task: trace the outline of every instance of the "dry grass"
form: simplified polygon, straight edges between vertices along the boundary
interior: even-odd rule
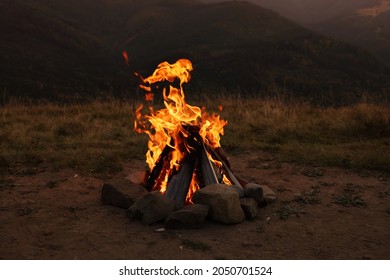
[[[221,100],[225,109],[222,115],[229,120],[229,125],[226,130],[226,136],[222,139],[224,148],[231,151],[244,149],[251,150],[261,149],[271,151],[279,160],[324,165],[341,166],[351,168],[361,168],[390,171],[390,105],[378,105],[363,103],[341,108],[317,108],[307,104],[285,104],[279,101],[267,100],[255,100]]]
[[[205,105],[208,111],[217,111],[218,104],[223,106],[222,117],[229,122],[222,140],[222,145],[228,153],[247,151],[266,150],[273,154],[279,161],[293,161],[325,166],[329,165],[390,171],[390,106],[363,103],[348,107],[319,109],[306,104],[286,104],[275,100],[245,99],[230,97],[191,102],[195,105]],[[39,166],[49,166],[56,169],[63,168],[73,168],[85,173],[113,173],[120,170],[122,162],[135,158],[143,158],[146,150],[146,139],[144,135],[137,135],[132,130],[135,104],[117,101],[101,102],[96,101],[87,104],[65,105],[46,104],[30,105],[12,102],[0,108],[0,171],[9,170],[13,172],[25,172]]]
[[[1,152],[0,157],[4,165],[13,168],[16,172],[25,170],[25,167],[33,167],[46,163],[56,169],[67,167],[77,169],[81,172],[96,173],[115,172],[121,169],[121,161],[141,157],[145,146],[145,138],[132,132],[133,109],[129,104],[113,101],[111,102],[97,102],[81,105],[60,105],[48,104],[36,105],[10,104],[0,109],[0,121],[2,129],[0,133],[1,141]]]

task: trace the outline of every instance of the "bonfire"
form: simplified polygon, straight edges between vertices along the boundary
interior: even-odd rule
[[[131,220],[139,219],[145,224],[149,225],[157,222],[164,221],[164,228],[199,228],[207,218],[217,222],[228,224],[241,223],[245,218],[253,219],[257,216],[258,208],[276,200],[276,194],[267,186],[251,183],[236,176],[231,169],[230,164],[221,146],[220,140],[227,122],[216,113],[210,114],[205,109],[186,103],[183,85],[189,82],[193,68],[192,63],[186,59],[181,59],[173,64],[166,62],[160,63],[151,76],[144,78],[136,73],[141,82],[140,86],[145,92],[145,100],[136,110],[136,117],[134,123],[134,130],[138,133],[148,134],[148,149],[146,155],[147,171],[140,171],[142,179],[138,176],[139,172],[135,172],[127,177],[130,181],[121,182],[117,181],[103,184],[102,193],[102,199],[103,203],[127,209],[127,215]],[[155,89],[162,91],[164,108],[157,110],[151,105],[156,93]]]
[[[220,140],[224,132],[224,128],[227,124],[226,120],[221,119],[219,113],[208,114],[206,109],[190,105],[186,102],[183,84],[189,82],[191,77],[190,73],[193,69],[192,63],[186,59],[181,59],[172,65],[167,62],[160,63],[152,75],[146,78],[139,76],[142,82],[140,86],[146,92],[145,101],[152,101],[155,94],[152,90],[156,84],[169,83],[163,89],[164,108],[156,111],[152,106],[140,105],[136,111],[136,119],[134,123],[134,130],[139,133],[146,133],[149,137],[146,159],[149,171],[145,186],[147,190],[152,191],[157,190],[174,201],[177,209],[191,202],[193,194],[199,189],[212,184],[220,183],[241,188],[241,184],[231,171],[229,163],[221,147]],[[142,113],[145,109],[148,113]]]

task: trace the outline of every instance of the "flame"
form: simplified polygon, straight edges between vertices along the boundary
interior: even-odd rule
[[[154,97],[154,94],[150,92],[145,95],[145,100],[148,101],[153,101]]]
[[[192,202],[192,197],[195,192],[200,189],[196,175],[195,171],[193,174],[193,176],[190,185],[190,187],[186,197],[186,202],[187,204],[191,204]]]
[[[232,185],[231,181],[227,178],[226,174],[223,174],[222,181],[227,185],[231,186]]]
[[[127,66],[129,66],[129,60],[128,55],[126,51],[123,51],[122,54],[123,57]]]
[[[165,193],[169,178],[173,171],[178,171],[184,157],[193,149],[191,142],[197,139],[191,139],[191,129],[197,129],[204,143],[214,148],[220,147],[220,136],[224,134],[224,127],[228,122],[221,119],[219,115],[215,114],[208,114],[205,109],[187,104],[185,100],[185,93],[183,89],[183,84],[189,82],[191,77],[190,73],[193,69],[191,61],[184,59],[180,59],[172,65],[167,62],[160,63],[152,75],[144,79],[140,87],[147,92],[145,98],[148,102],[153,100],[152,85],[161,82],[169,82],[169,88],[164,88],[163,92],[164,104],[165,108],[156,111],[151,107],[146,108],[142,103],[135,112],[136,118],[134,125],[134,130],[139,133],[146,133],[149,137],[148,146],[148,150],[146,154],[146,162],[152,171],[165,147],[170,147],[169,166],[164,166],[164,170],[160,175],[155,186],[160,192]],[[199,187],[196,176],[194,172],[187,198],[189,202],[192,195]],[[149,109],[148,113],[142,113],[145,109]],[[173,85],[179,82],[178,87]],[[216,161],[209,156],[214,163]]]

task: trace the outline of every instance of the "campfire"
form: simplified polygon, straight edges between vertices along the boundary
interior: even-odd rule
[[[155,111],[150,105],[146,114],[142,113],[145,108],[143,103],[136,111],[136,119],[134,125],[135,132],[149,135],[148,150],[145,157],[150,171],[145,186],[148,191],[153,191],[157,190],[175,202],[175,208],[181,208],[185,204],[192,204],[192,196],[196,191],[209,185],[221,183],[238,188],[243,188],[231,170],[226,156],[221,147],[220,138],[224,133],[224,127],[228,123],[217,114],[208,114],[205,108],[190,105],[186,102],[183,84],[189,82],[193,68],[191,62],[186,59],[181,59],[172,65],[167,62],[160,63],[152,75],[142,80],[140,87],[146,91],[145,98],[146,102],[153,100],[154,93],[152,91],[156,84],[164,85],[162,94],[164,99],[165,108]]]
[[[172,65],[167,62],[160,63],[157,68],[151,76],[144,78],[137,74],[141,82],[140,86],[145,92],[144,101],[136,110],[136,117],[134,123],[134,130],[138,133],[144,133],[148,135],[148,150],[146,154],[147,171],[134,172],[123,180],[116,180],[103,184],[101,197],[104,204],[108,204],[127,209],[127,216],[131,219],[141,219],[143,223],[149,225],[157,222],[164,221],[164,228],[199,228],[207,218],[219,222],[227,224],[241,223],[245,218],[253,219],[257,216],[258,208],[272,202],[276,199],[276,195],[269,187],[249,182],[240,178],[233,173],[228,159],[220,144],[221,137],[224,133],[224,127],[228,124],[217,113],[209,114],[206,109],[190,105],[186,103],[183,85],[189,82],[193,68],[191,62],[186,59],[181,59]],[[162,92],[164,108],[157,110],[152,107],[153,101],[157,88]],[[218,107],[221,112],[223,107]]]

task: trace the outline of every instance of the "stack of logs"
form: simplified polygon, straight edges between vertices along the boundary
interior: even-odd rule
[[[205,144],[202,138],[197,132],[193,132],[185,141],[185,145],[192,148],[186,154],[185,158],[182,161],[178,172],[174,172],[170,175],[165,195],[173,201],[176,209],[180,209],[184,206],[191,182],[194,174],[200,188],[215,184],[223,183],[223,175],[229,181],[233,188],[242,193],[243,191],[242,184],[245,184],[245,182],[236,177],[231,170],[229,162],[222,148],[213,149],[211,146]],[[170,171],[168,167],[169,165],[170,154],[173,148],[167,145],[161,153],[157,162],[151,173],[147,175],[145,186],[146,190],[151,191],[158,189],[158,184],[166,175]],[[216,161],[220,162],[222,166],[218,167],[209,159],[208,154]],[[189,131],[188,127],[186,130]]]
[[[140,219],[142,223],[148,225],[163,221],[165,228],[200,228],[207,218],[225,224],[236,224],[248,219],[255,219],[258,213],[257,209],[275,201],[276,195],[268,186],[251,183],[239,178],[233,174],[228,161],[221,149],[215,150],[208,147],[197,137],[197,148],[186,156],[178,172],[171,177],[165,195],[153,189],[161,174],[170,148],[165,148],[152,172],[142,171],[137,171],[125,178],[108,182],[103,184],[101,198],[103,203],[127,209],[127,215],[131,220]],[[192,197],[193,204],[184,205],[193,172],[199,177],[200,188]],[[222,168],[218,169],[209,159],[206,152],[210,153],[212,157],[222,163]],[[222,184],[221,179],[222,174],[228,178],[232,185]]]

